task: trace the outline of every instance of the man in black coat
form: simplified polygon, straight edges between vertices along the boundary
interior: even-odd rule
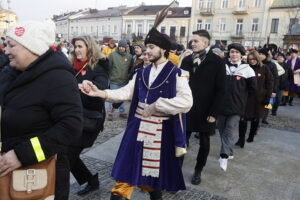
[[[210,148],[210,136],[215,130],[215,124],[218,113],[220,102],[222,99],[224,91],[225,75],[225,65],[221,58],[208,49],[207,49],[210,39],[209,33],[205,30],[200,30],[193,32],[192,45],[193,54],[184,58],[181,65],[181,69],[188,71],[190,74],[190,79],[189,84],[192,91],[194,104],[193,106],[187,115],[187,145],[192,132],[199,132],[200,146],[197,157],[197,161],[191,183],[197,186],[201,181],[201,172],[206,163]]]

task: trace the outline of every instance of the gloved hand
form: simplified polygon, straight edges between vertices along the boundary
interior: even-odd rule
[[[143,115],[143,117],[147,117],[146,118],[151,116],[152,115],[157,111],[155,107],[155,103],[153,103],[149,105],[145,105]]]

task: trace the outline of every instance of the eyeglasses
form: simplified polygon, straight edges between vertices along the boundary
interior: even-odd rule
[[[254,60],[255,61],[258,61],[254,58],[250,58],[247,60],[252,61]]]

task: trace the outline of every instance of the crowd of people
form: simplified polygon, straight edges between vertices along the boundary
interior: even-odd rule
[[[268,114],[276,116],[279,106],[293,106],[293,99],[300,94],[300,59],[297,49],[290,49],[286,52],[268,45],[260,48],[245,48],[242,44],[234,43],[224,46],[220,44],[212,45],[210,34],[205,30],[194,31],[190,42],[185,48],[156,29],[165,16],[159,15],[144,41],[134,42],[132,47],[127,40],[116,41],[111,39],[107,45],[100,45],[90,36],[86,35],[73,38],[70,42],[55,43],[55,28],[52,22],[25,22],[17,24],[10,28],[5,39],[0,45],[0,104],[2,108],[1,133],[0,178],[18,168],[35,164],[57,154],[55,200],[68,200],[70,171],[80,185],[86,184],[77,194],[82,195],[99,188],[98,174],[92,174],[80,157],[81,151],[93,145],[98,135],[104,128],[104,120],[114,120],[114,111],[119,109],[119,117],[128,119],[123,138],[112,171],[112,177],[116,182],[111,191],[111,200],[130,199],[135,186],[148,193],[151,200],[162,200],[162,191],[176,191],[186,189],[182,172],[182,167],[192,133],[199,139],[199,147],[191,183],[198,186],[201,182],[201,174],[206,164],[210,149],[210,137],[218,130],[221,142],[219,164],[222,170],[227,171],[229,160],[234,158],[233,144],[243,149],[246,141],[252,143],[261,123],[268,124]],[[239,134],[238,140],[234,144],[233,135],[237,128]],[[249,120],[251,124],[248,138],[246,139],[247,128]],[[130,103],[129,113],[126,110],[125,103]],[[105,109],[105,102],[109,102],[108,109]]]

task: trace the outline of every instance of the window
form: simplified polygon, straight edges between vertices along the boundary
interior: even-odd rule
[[[81,27],[81,34],[83,34],[83,27]]]
[[[221,7],[222,8],[228,8],[228,0],[222,0]]]
[[[239,2],[238,7],[241,8],[245,8],[245,0],[239,0]]]
[[[236,35],[242,35],[243,27],[243,19],[239,19],[237,20],[236,29]]]
[[[206,6],[205,5],[204,6],[205,2],[204,0],[199,0],[199,8],[202,9]]]
[[[262,0],[255,0],[254,4],[255,2],[254,7],[260,7],[261,1]]]
[[[73,35],[74,31],[74,27],[71,27],[71,32]]]
[[[165,26],[161,26],[161,33],[165,34],[166,32],[166,27]]]
[[[294,25],[299,23],[299,18],[290,18],[289,29],[289,33],[291,33],[293,25]]]
[[[223,18],[221,20],[220,18],[219,32],[225,32],[226,28],[226,20],[227,19]]]
[[[213,0],[208,0],[207,3],[207,9],[210,10],[212,9],[213,5]]]
[[[141,37],[142,35],[143,30],[141,29],[143,29],[143,25],[142,24],[138,24],[137,27],[137,36]]]
[[[171,26],[170,29],[170,37],[171,39],[175,39],[176,29],[176,27],[175,26]]]
[[[272,18],[271,27],[271,33],[278,33],[279,19],[278,18],[274,18],[273,20]]]
[[[114,25],[114,33],[117,33],[117,25]]]
[[[205,23],[205,28],[204,26],[205,30],[210,31],[211,29],[211,20],[209,19],[207,19]]]
[[[184,10],[184,15],[188,15],[189,14],[189,10]]]
[[[127,33],[128,35],[132,33],[132,29],[131,24],[127,24]]]
[[[91,29],[91,33],[93,33],[93,27],[92,25],[90,31]]]
[[[105,33],[105,27],[106,26],[102,25],[102,33]]]
[[[180,37],[185,37],[186,27],[181,27],[180,30]]]
[[[258,25],[259,19],[258,18],[254,18],[252,21],[252,32],[257,32],[258,30]]]
[[[202,28],[202,20],[198,20],[197,23],[197,30],[201,30]]]
[[[172,15],[172,11],[169,10],[167,14],[170,15]]]

